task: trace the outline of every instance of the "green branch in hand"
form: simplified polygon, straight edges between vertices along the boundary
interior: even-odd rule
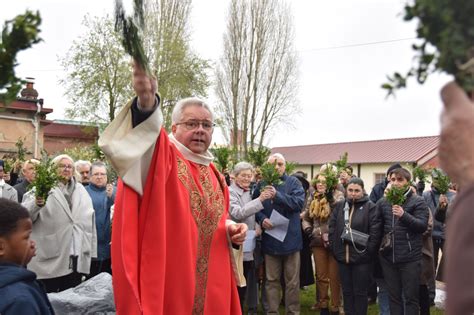
[[[53,163],[51,159],[47,155],[43,155],[43,157],[40,163],[35,165],[36,176],[34,180],[30,184],[29,188],[35,188],[35,197],[42,198],[45,203],[51,189],[54,188],[62,177],[58,175],[57,165]]]
[[[281,179],[279,178],[281,177],[276,168],[277,162],[276,160],[274,163],[265,162],[260,168],[261,173],[262,177],[262,181],[264,185],[268,185],[275,186],[281,185],[283,183]]]

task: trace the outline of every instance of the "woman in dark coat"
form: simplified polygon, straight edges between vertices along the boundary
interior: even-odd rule
[[[346,201],[338,202],[331,216],[329,222],[329,235],[330,247],[338,263],[339,271],[342,287],[344,302],[344,310],[346,315],[360,315],[367,314],[369,280],[371,276],[371,262],[375,259],[377,251],[382,235],[380,214],[376,210],[375,206],[369,199],[364,190],[364,182],[359,178],[352,178],[349,182],[346,192]],[[344,228],[346,224],[345,211],[347,211],[347,224],[351,229],[370,235],[366,246],[362,246],[350,241],[344,242],[341,238]]]

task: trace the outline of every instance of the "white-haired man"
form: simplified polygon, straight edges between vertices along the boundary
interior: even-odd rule
[[[301,183],[296,177],[289,176],[285,173],[286,167],[285,158],[280,153],[276,153],[269,156],[268,163],[274,163],[282,181],[282,184],[274,186],[262,186],[266,183],[259,184],[254,192],[253,197],[256,198],[261,194],[271,192],[271,198],[263,201],[263,210],[256,214],[257,220],[266,232],[274,228],[276,223],[272,222],[272,218],[277,214],[284,217],[289,220],[286,235],[282,241],[265,232],[262,237],[262,250],[265,256],[265,262],[266,282],[265,287],[268,303],[268,314],[278,314],[278,310],[280,302],[280,280],[282,273],[285,281],[285,302],[286,314],[300,314],[299,286],[300,260],[300,251],[302,248],[302,238],[300,218],[300,213],[303,207],[305,198],[305,193]]]
[[[213,157],[208,148],[211,142],[214,125],[212,112],[207,104],[196,98],[180,100],[173,110],[171,134],[167,135],[162,127],[162,118],[157,95],[157,81],[151,78],[140,68],[135,65],[133,73],[133,86],[137,96],[116,118],[105,131],[99,142],[120,176],[114,213],[112,244],[112,263],[116,309],[119,314],[240,314],[239,297],[233,271],[229,239],[235,244],[243,244],[248,226],[228,221],[229,195],[227,185],[212,163]]]

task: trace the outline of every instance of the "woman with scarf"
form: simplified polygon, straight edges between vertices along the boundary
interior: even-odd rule
[[[346,190],[346,198],[345,202],[339,202],[332,213],[329,222],[329,235],[330,247],[333,254],[338,263],[344,301],[344,310],[346,315],[363,315],[367,314],[368,302],[368,291],[372,269],[371,264],[377,253],[382,234],[381,225],[382,224],[380,214],[376,210],[375,204],[370,201],[364,189],[364,182],[359,178],[352,178],[348,183]],[[346,226],[349,228],[351,233],[361,232],[369,236],[366,246],[364,246],[354,240],[354,235],[348,239],[344,241],[341,237],[346,230]]]
[[[336,190],[337,182],[337,175],[332,166],[325,168],[322,172],[315,177],[312,184],[315,189],[308,204],[309,206],[303,218],[303,229],[310,239],[310,246],[312,250],[316,269],[316,284],[318,292],[316,296],[317,302],[313,309],[320,309],[322,315],[329,314],[339,314],[339,307],[341,306],[340,285],[339,275],[337,263],[329,249],[329,245],[328,234],[329,230],[328,225],[330,215],[338,201],[344,200],[342,192]],[[331,305],[329,305],[329,287],[331,291]]]
[[[74,179],[74,161],[67,155],[59,155],[51,161],[57,166],[57,171],[61,178],[56,187],[51,190],[46,200],[35,196],[35,189],[31,190],[24,195],[22,205],[26,207],[30,213],[33,223],[33,229],[31,237],[36,243],[37,253],[26,267],[36,273],[45,286],[47,292],[59,292],[75,286],[81,283],[84,274],[89,274],[92,257],[97,257],[97,243],[95,217],[91,198],[83,186]]]

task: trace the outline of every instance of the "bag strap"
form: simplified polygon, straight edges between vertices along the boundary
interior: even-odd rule
[[[344,208],[344,218],[345,224],[349,232],[351,239],[352,244],[355,251],[360,254],[364,253],[367,249],[366,247],[364,250],[359,250],[356,245],[354,241],[353,236],[352,230],[350,226],[352,217],[353,214],[355,209],[355,205],[353,203],[351,215],[349,217],[349,210],[350,208],[348,203],[346,200]]]
[[[349,205],[347,201],[346,200],[344,207],[344,221],[346,226],[349,227]]]

